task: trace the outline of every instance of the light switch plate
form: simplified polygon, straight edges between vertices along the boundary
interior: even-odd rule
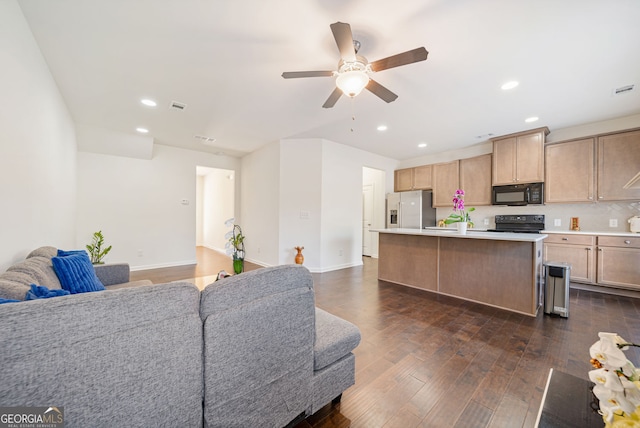
[[[559,227],[557,226],[561,226],[561,219],[554,219],[554,226]]]
[[[609,219],[609,227],[618,227],[618,220],[616,219]]]

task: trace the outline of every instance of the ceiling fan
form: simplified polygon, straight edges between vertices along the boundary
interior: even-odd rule
[[[357,55],[360,43],[353,39],[350,24],[337,22],[330,25],[333,34],[340,53],[341,58],[338,64],[338,70],[287,72],[282,73],[282,78],[331,77],[336,76],[336,87],[324,104],[322,108],[332,108],[343,93],[352,98],[356,96],[365,88],[383,100],[388,103],[394,101],[398,96],[371,78],[372,73],[425,60],[427,59],[428,51],[423,47],[418,48],[369,63],[365,57]]]

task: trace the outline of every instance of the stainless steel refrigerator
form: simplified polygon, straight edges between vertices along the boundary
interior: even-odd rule
[[[436,226],[436,209],[432,207],[432,191],[409,191],[407,192],[389,193],[386,197],[386,228],[407,228],[420,229],[428,227]]]

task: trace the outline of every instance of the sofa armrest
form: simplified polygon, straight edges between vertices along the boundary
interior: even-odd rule
[[[98,278],[104,286],[126,283],[130,281],[130,268],[128,263],[115,263],[111,264],[94,265],[95,271]]]

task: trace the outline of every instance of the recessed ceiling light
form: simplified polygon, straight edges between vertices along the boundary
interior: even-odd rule
[[[427,143],[422,143],[418,144],[419,149],[420,148],[424,148],[427,147]]]
[[[377,128],[378,131],[384,131],[388,129],[389,128],[385,125],[379,125]]]
[[[145,134],[149,132],[149,130],[145,128],[139,127],[135,129],[137,130],[136,131],[140,133],[145,133]]]
[[[537,117],[530,117],[526,119],[525,120],[526,123],[530,123],[538,121],[540,119]]]
[[[154,101],[150,99],[141,99],[141,103],[147,106],[152,107],[156,107],[157,105],[158,104]]]
[[[518,86],[519,84],[519,82],[515,81],[511,81],[504,83],[501,87],[502,90],[509,90],[514,88]]]

